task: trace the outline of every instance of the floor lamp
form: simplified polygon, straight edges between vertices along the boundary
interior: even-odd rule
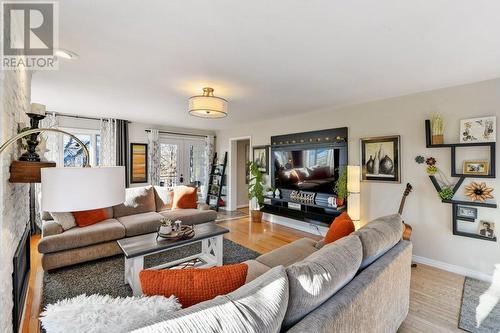
[[[48,132],[55,132],[64,134],[73,138],[82,148],[85,155],[84,167],[59,167],[41,168],[42,209],[51,212],[68,212],[88,210],[99,208],[108,207],[125,202],[125,169],[123,166],[111,167],[99,167],[91,168],[89,162],[89,152],[85,144],[74,135],[70,133],[57,129],[51,128],[37,128],[25,131],[16,135],[8,140],[0,146],[0,155],[4,152],[6,148],[21,138],[37,133]]]

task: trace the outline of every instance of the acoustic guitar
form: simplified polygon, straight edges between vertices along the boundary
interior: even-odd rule
[[[398,214],[402,215],[406,199],[407,196],[412,192],[413,188],[411,184],[407,182],[406,188],[403,194],[400,204],[398,212]],[[404,223],[404,221],[403,220],[404,229],[402,238],[405,240],[410,240],[412,231],[412,227],[409,225]]]

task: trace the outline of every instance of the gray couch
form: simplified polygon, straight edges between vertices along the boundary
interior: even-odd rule
[[[167,189],[163,187],[146,186],[126,189],[126,200],[123,204],[107,208],[109,219],[87,227],[75,227],[64,231],[60,225],[53,220],[50,213],[42,212],[42,237],[37,248],[41,254],[43,270],[48,270],[119,254],[121,251],[116,241],[123,238],[153,232],[157,230],[161,218],[166,218],[172,220],[181,220],[185,224],[197,224],[216,221],[217,213],[202,206],[197,209],[170,209],[170,196]]]
[[[252,332],[267,333],[284,331],[294,333],[309,332],[330,333],[385,333],[396,332],[408,313],[411,269],[412,243],[401,239],[403,230],[402,218],[398,215],[391,215],[373,221],[349,236],[327,245],[307,239],[301,239],[247,262],[249,267],[246,284],[234,292],[169,314],[134,332],[146,333],[155,332],[228,332],[235,333]]]

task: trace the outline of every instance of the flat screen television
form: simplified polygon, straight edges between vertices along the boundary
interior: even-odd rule
[[[334,187],[339,175],[339,167],[347,164],[347,147],[309,147],[307,148],[278,148],[272,150],[272,163],[274,184],[275,188],[332,194],[335,194]]]

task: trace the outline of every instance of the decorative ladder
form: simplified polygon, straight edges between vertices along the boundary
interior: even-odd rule
[[[219,211],[220,204],[221,198],[227,195],[222,193],[222,190],[225,185],[225,175],[227,164],[227,152],[225,152],[224,159],[222,164],[217,164],[217,153],[214,154],[209,176],[209,182],[207,190],[206,203],[210,208],[216,211]],[[212,198],[216,198],[216,205],[210,204]]]

